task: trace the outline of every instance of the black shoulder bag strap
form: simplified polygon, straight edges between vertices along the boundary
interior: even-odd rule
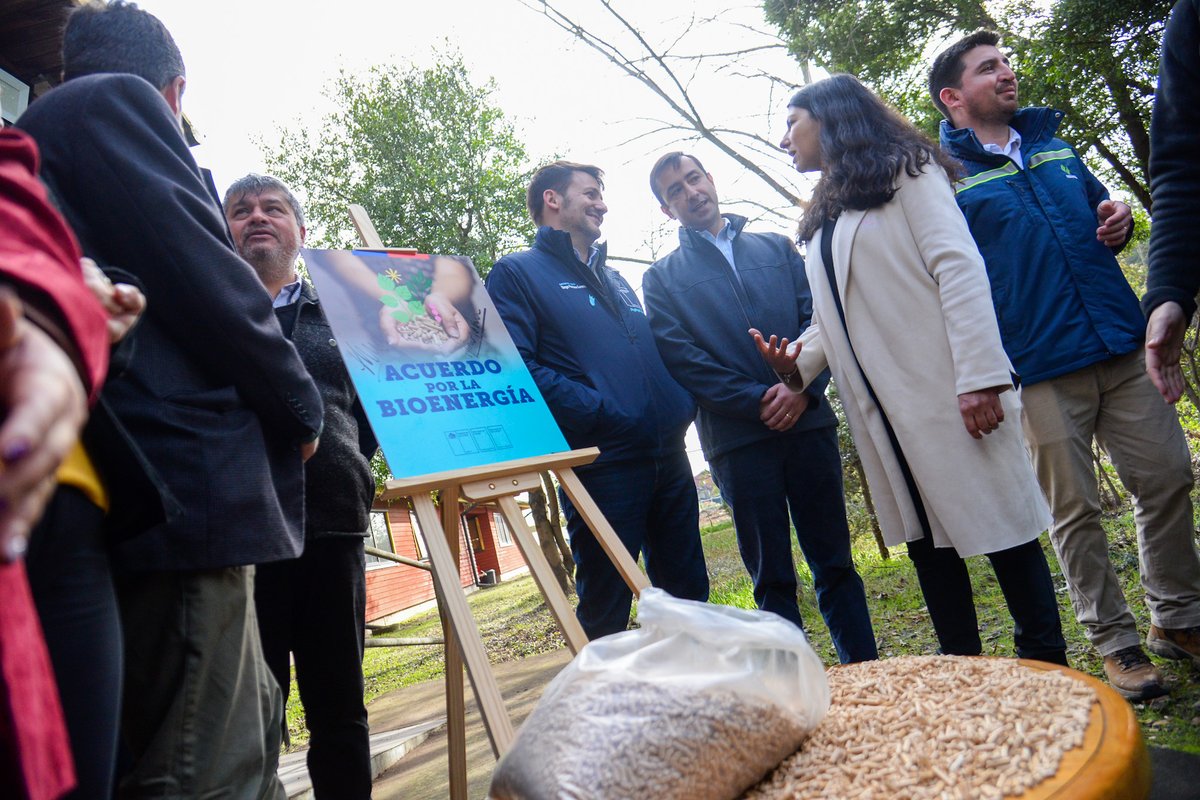
[[[822,230],[821,253],[824,269],[831,289],[834,302],[854,360],[871,400],[877,407],[887,435],[900,467],[909,493],[925,535],[931,537],[931,529],[926,511],[911,471],[889,419],[856,355],[849,332],[836,278],[832,253],[832,241],[837,218],[826,219]]]

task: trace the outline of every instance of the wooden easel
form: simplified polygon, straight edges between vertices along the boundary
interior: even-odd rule
[[[573,471],[575,467],[591,463],[600,453],[595,447],[386,482],[383,499],[410,498],[426,542],[442,626],[445,651],[450,800],[467,799],[464,694],[461,669],[465,665],[494,755],[499,759],[511,746],[515,734],[461,585],[459,574],[459,497],[474,501],[496,501],[533,576],[573,654],[585,645],[588,640],[517,504],[516,495],[541,486],[540,472],[552,471],[635,597],[650,584]],[[413,250],[386,248],[362,206],[350,205],[350,215],[365,247],[404,254]],[[441,493],[440,515],[431,495],[435,490]]]

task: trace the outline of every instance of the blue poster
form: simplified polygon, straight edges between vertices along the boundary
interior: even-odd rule
[[[569,448],[468,258],[453,256],[303,249],[303,257],[342,356],[394,477],[405,478],[565,451]]]

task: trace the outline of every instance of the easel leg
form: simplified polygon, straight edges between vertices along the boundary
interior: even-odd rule
[[[481,641],[478,629],[472,616],[460,583],[457,559],[451,553],[437,510],[428,494],[421,491],[412,497],[416,514],[422,529],[427,532],[426,541],[429,551],[433,577],[441,592],[441,600],[451,621],[455,638],[460,648],[494,754],[498,759],[510,748],[515,735]],[[441,536],[432,535],[439,531],[443,532]]]
[[[467,800],[465,710],[462,653],[455,635],[453,622],[446,612],[445,604],[439,595],[439,614],[442,622],[444,647],[447,715],[449,791],[449,800]],[[459,536],[460,524],[457,487],[447,487],[441,493],[442,526],[450,552],[456,565],[459,560]]]
[[[650,583],[582,484],[572,468],[562,468],[556,470],[561,486],[587,524],[625,582],[636,596],[640,595],[641,590],[649,587]]]
[[[572,654],[576,654],[589,641],[566,597],[552,573],[549,564],[535,541],[515,499],[511,494],[498,497],[498,503],[537,584],[560,628]]]

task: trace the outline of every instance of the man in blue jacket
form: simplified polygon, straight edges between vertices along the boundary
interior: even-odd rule
[[[1076,615],[1103,658],[1108,681],[1127,698],[1144,699],[1166,693],[1160,674],[1140,647],[1138,631],[1110,562],[1100,510],[1091,446],[1093,438],[1106,450],[1135,503],[1142,580],[1151,617],[1147,646],[1160,656],[1200,660],[1200,562],[1192,539],[1191,468],[1187,445],[1173,409],[1164,403],[1145,373],[1142,343],[1145,325],[1137,301],[1114,256],[1129,239],[1133,223],[1128,205],[1112,199],[1070,146],[1053,136],[1063,114],[1047,107],[1018,109],[1017,82],[993,32],[981,31],[964,38],[936,58],[930,74],[930,93],[947,119],[941,125],[941,145],[962,161],[967,175],[956,183],[956,196],[987,265],[1004,345],[1023,381],[1023,424],[1036,470],[1055,517],[1050,535],[1068,584]]]
[[[650,582],[678,597],[706,601],[709,587],[698,529],[698,499],[683,442],[685,431],[695,415],[695,405],[688,393],[673,380],[660,358],[639,300],[628,283],[605,263],[606,244],[597,242],[606,211],[600,168],[559,160],[537,170],[527,191],[527,204],[533,220],[540,226],[532,249],[504,257],[494,265],[485,282],[488,292],[571,448],[598,446],[601,452],[595,463],[575,470],[583,484],[634,559],[643,553]],[[576,567],[577,617],[591,639],[626,629],[633,596],[569,499],[561,497]]]
[[[697,398],[700,439],[719,489],[732,510],[741,554],[754,583],[755,600],[760,608],[780,614],[802,628],[790,542],[789,511],[803,552],[811,570],[818,604],[842,663],[875,659],[877,651],[862,582],[852,562],[834,414],[824,398],[827,373],[801,394],[788,389],[789,376],[779,376],[764,363],[747,331],[751,327],[800,335],[811,319],[811,298],[801,256],[783,235],[744,232],[745,218],[721,213],[713,180],[695,157],[674,151],[661,157],[650,172],[650,186],[664,213],[681,223],[679,248],[652,266],[643,279],[648,318],[660,351],[672,375]]]

